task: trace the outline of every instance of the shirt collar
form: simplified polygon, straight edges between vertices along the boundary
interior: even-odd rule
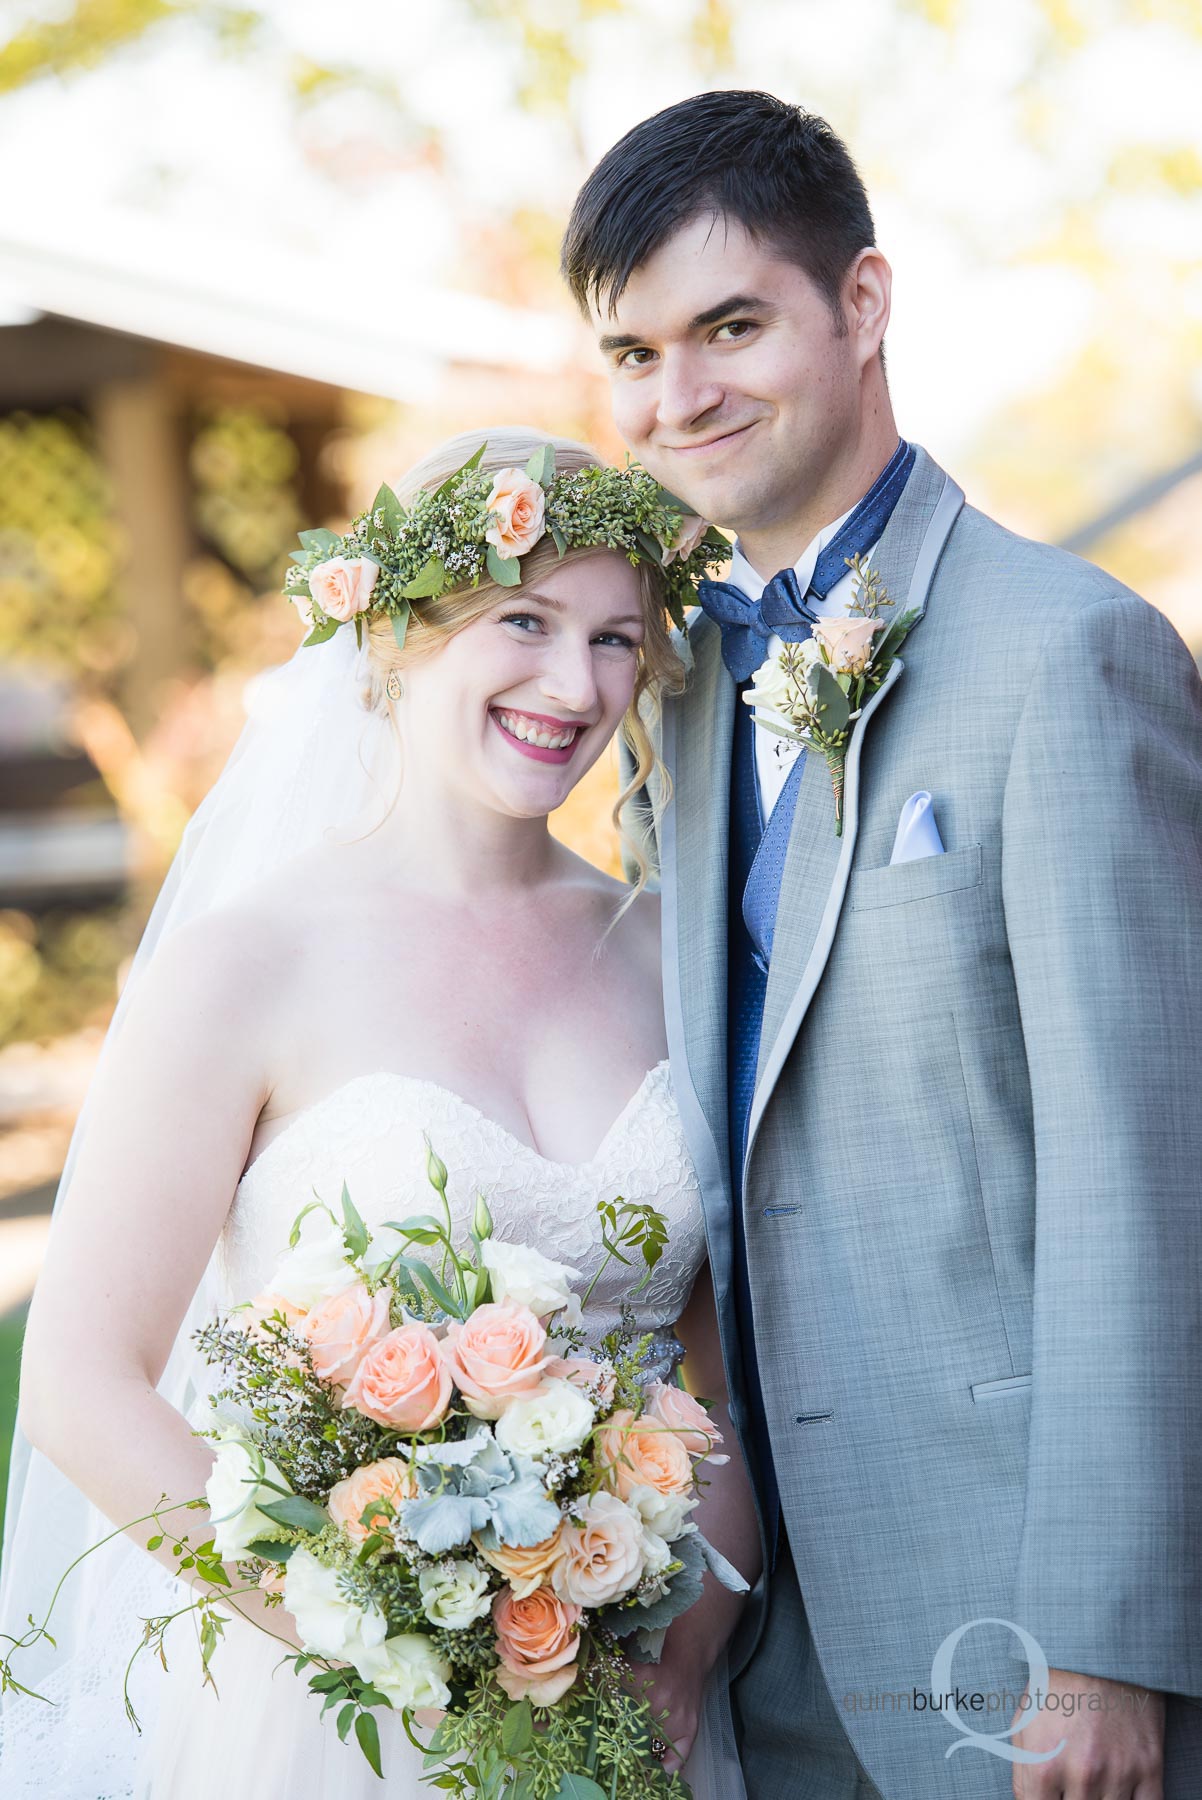
[[[819,556],[856,509],[852,506],[840,517],[826,526],[811,540],[794,566],[802,594],[807,591]],[[736,540],[727,579],[753,601],[759,601],[767,584],[748,562]]]

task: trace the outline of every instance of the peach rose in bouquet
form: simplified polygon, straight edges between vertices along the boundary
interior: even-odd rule
[[[344,1393],[343,1406],[354,1408],[376,1422],[407,1434],[428,1431],[443,1418],[451,1402],[452,1372],[444,1357],[442,1347],[427,1324],[411,1323],[391,1331],[365,1353]]]
[[[601,1490],[575,1503],[560,1529],[562,1554],[552,1570],[551,1583],[557,1595],[577,1605],[590,1608],[600,1607],[629,1593],[641,1579],[645,1562],[644,1528],[638,1515],[615,1495]]]
[[[605,1465],[605,1482],[621,1499],[627,1499],[637,1487],[648,1487],[665,1496],[681,1496],[691,1492],[693,1484],[692,1458],[679,1436],[665,1428],[661,1420],[644,1415],[636,1419],[631,1411],[625,1409],[616,1412],[598,1432],[596,1442],[598,1461]]]
[[[443,1348],[451,1373],[469,1411],[478,1419],[497,1420],[513,1398],[531,1396],[540,1386],[550,1358],[546,1351],[547,1331],[526,1305],[487,1303],[477,1308],[465,1322],[453,1322],[448,1328]]]
[[[685,1450],[695,1457],[705,1455],[724,1440],[705,1410],[692,1395],[681,1387],[656,1382],[648,1390],[645,1398],[646,1418],[659,1422],[674,1433]],[[710,1462],[726,1462],[726,1458],[709,1457]]]
[[[344,1387],[351,1379],[368,1350],[391,1330],[389,1294],[383,1288],[372,1295],[363,1282],[355,1282],[321,1302],[304,1319],[298,1334],[308,1343],[314,1370],[321,1380]]]
[[[570,1688],[577,1675],[575,1661],[579,1645],[580,1606],[566,1602],[543,1586],[521,1598],[508,1588],[501,1589],[493,1604],[493,1620],[497,1635],[496,1649],[501,1663],[496,1679],[512,1700],[527,1698],[535,1705],[551,1706]]]
[[[394,1509],[400,1501],[413,1498],[417,1491],[416,1479],[409,1465],[402,1457],[387,1457],[362,1466],[333,1486],[326,1506],[331,1516],[354,1542],[361,1544],[374,1532],[386,1528],[388,1515],[381,1513],[370,1517],[367,1524],[362,1523],[362,1515],[369,1505],[376,1501],[390,1503]]]

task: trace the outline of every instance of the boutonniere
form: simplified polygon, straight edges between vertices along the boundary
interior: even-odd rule
[[[755,673],[744,701],[755,709],[755,724],[823,756],[831,776],[835,805],[835,833],[842,836],[845,757],[851,730],[867,699],[880,687],[904,639],[920,615],[915,608],[890,621],[881,614],[894,605],[877,573],[860,555],[847,559],[855,577],[855,597],[848,616],[818,619],[811,638],[785,646],[779,656],[768,659]]]

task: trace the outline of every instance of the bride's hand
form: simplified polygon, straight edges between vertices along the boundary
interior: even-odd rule
[[[662,1765],[669,1772],[680,1771],[691,1752],[699,1727],[703,1698],[709,1667],[690,1647],[686,1634],[677,1628],[688,1623],[684,1618],[669,1630],[659,1664],[633,1662],[636,1688],[642,1687],[656,1717],[666,1719],[658,1735],[670,1743]]]

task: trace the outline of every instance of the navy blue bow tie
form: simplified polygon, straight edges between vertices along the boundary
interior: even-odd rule
[[[723,660],[736,682],[745,682],[766,659],[772,634],[789,644],[809,637],[817,615],[807,602],[810,595],[823,599],[847,572],[848,559],[866,552],[878,541],[909,478],[915,458],[914,448],[901,439],[888,464],[829,544],[820,552],[808,589],[803,594],[795,569],[786,567],[773,577],[757,602],[731,582],[701,581],[697,589],[700,606],[721,627]]]

